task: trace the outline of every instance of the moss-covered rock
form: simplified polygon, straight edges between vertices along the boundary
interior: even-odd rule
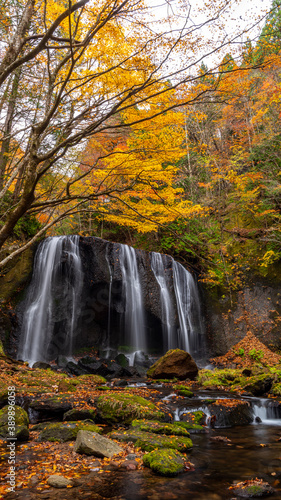
[[[63,420],[68,421],[77,421],[90,420],[95,421],[96,415],[96,410],[94,409],[73,409],[66,412],[63,416]]]
[[[203,411],[199,410],[196,410],[198,411],[184,413],[183,416],[184,420],[189,423],[192,424],[198,425],[200,426],[204,424],[206,419],[206,415]]]
[[[194,394],[187,386],[178,384],[173,386],[173,390],[178,392],[179,395],[186,397],[193,397],[194,395]]]
[[[29,436],[29,429],[28,431],[29,420],[28,416],[25,410],[18,406],[10,407],[12,406],[5,406],[0,412],[0,436],[3,440],[9,437],[15,438],[19,441],[24,441],[28,440]]]
[[[70,400],[69,395],[54,395],[54,396],[42,398],[37,398],[29,403],[30,408],[39,412],[45,412],[49,414],[61,414],[66,412],[73,408],[73,404]]]
[[[147,376],[156,379],[161,379],[165,378],[172,379],[175,377],[181,380],[188,379],[192,380],[197,376],[198,372],[198,368],[195,362],[189,353],[185,351],[178,349],[171,349],[154,364],[147,372]]]
[[[161,448],[168,448],[175,449],[182,452],[185,452],[191,449],[193,446],[191,439],[187,437],[179,436],[174,436],[158,435],[152,432],[145,432],[136,428],[126,431],[115,431],[110,434],[112,438],[120,441],[131,442],[135,443],[135,447],[140,447],[144,451],[151,451],[155,449]]]
[[[74,383],[78,385],[82,383],[86,383],[92,385],[97,385],[102,384],[107,382],[105,378],[99,375],[93,374],[83,374],[73,379],[71,379],[71,382]]]
[[[167,435],[173,435],[184,436],[189,437],[190,435],[188,431],[185,427],[176,425],[178,424],[164,423],[160,422],[151,420],[135,420],[131,423],[133,428],[137,428],[142,431],[151,432],[156,434]]]
[[[46,424],[42,431],[40,433],[38,439],[40,441],[63,442],[71,441],[76,439],[79,430],[83,430],[97,433],[101,433],[101,429],[90,421],[77,421],[73,422],[53,423]]]
[[[237,483],[236,485],[229,488],[234,494],[244,498],[254,498],[267,496],[273,494],[275,490],[266,482],[261,479],[256,478],[256,479],[249,480],[242,482]]]
[[[141,397],[133,394],[121,394],[111,393],[102,395],[97,400],[97,408],[99,417],[104,421],[108,423],[115,423],[119,422],[130,423],[137,418],[155,419],[161,420],[165,415],[157,409],[156,405]]]
[[[154,472],[160,475],[165,476],[172,477],[177,475],[184,470],[184,456],[179,452],[173,449],[166,448],[168,449],[155,450],[143,456],[143,463],[146,467],[150,467]]]

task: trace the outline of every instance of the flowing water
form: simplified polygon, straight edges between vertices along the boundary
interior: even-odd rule
[[[173,337],[174,329],[172,325],[174,313],[170,296],[170,292],[168,288],[167,280],[165,274],[165,270],[163,260],[164,257],[160,253],[152,252],[151,257],[151,268],[159,285],[160,291],[160,297],[162,317],[163,344],[166,350],[173,348]]]
[[[176,298],[179,321],[180,326],[177,333],[177,338],[172,342],[174,343],[173,347],[178,347],[183,349],[195,356],[199,349],[200,348],[199,341],[202,331],[201,319],[200,304],[197,288],[194,280],[192,276],[180,263],[173,261],[174,288]]]
[[[17,357],[32,364],[36,361],[47,361],[54,358],[54,353],[68,356],[72,354],[74,336],[80,309],[79,301],[82,285],[82,271],[79,253],[79,236],[61,236],[46,239],[40,245],[36,254],[32,280],[27,299],[19,348]],[[60,320],[64,335],[53,338],[56,319]],[[58,304],[61,310],[60,317],[56,318],[58,314]]]

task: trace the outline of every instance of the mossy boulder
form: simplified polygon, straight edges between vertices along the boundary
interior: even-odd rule
[[[29,429],[28,431],[29,420],[28,416],[25,410],[18,406],[10,407],[12,406],[5,406],[0,412],[0,438],[5,439],[10,437],[15,438],[19,441],[24,441],[28,440],[29,436]],[[13,423],[15,423],[15,430],[8,427],[13,427]]]
[[[90,420],[95,421],[96,415],[96,410],[94,409],[73,409],[66,412],[63,416],[63,420],[66,421],[77,421]]]
[[[147,372],[147,376],[156,379],[172,379],[175,377],[181,380],[189,379],[194,380],[198,373],[198,368],[195,362],[189,353],[185,351],[178,349],[171,349],[153,365],[149,369]]]
[[[185,427],[177,425],[176,423],[170,424],[172,423],[164,423],[156,421],[144,420],[134,420],[132,423],[132,428],[136,428],[142,431],[151,432],[157,434],[165,435],[184,436],[189,437],[190,435],[188,431]]]
[[[65,442],[75,440],[79,431],[79,430],[83,430],[97,433],[101,433],[101,429],[90,421],[76,421],[74,422],[52,423],[46,424],[42,431],[40,433],[38,439],[40,441],[61,442]]]
[[[98,415],[101,420],[108,423],[116,423],[121,422],[126,423],[130,423],[137,418],[155,419],[161,420],[165,415],[157,409],[156,405],[141,397],[133,394],[121,394],[111,393],[102,395],[97,400],[97,405]]]
[[[158,435],[152,432],[145,432],[135,428],[127,431],[115,431],[110,434],[111,438],[115,439],[120,441],[131,442],[135,443],[135,446],[140,448],[144,451],[151,451],[155,449],[164,448],[168,448],[175,449],[182,452],[185,452],[192,449],[193,445],[191,439],[187,437],[181,436],[174,436]]]
[[[157,474],[164,476],[172,477],[177,475],[184,470],[184,466],[185,458],[181,453],[173,449],[166,448],[168,449],[155,450],[143,456],[143,463],[145,466],[150,468]]]

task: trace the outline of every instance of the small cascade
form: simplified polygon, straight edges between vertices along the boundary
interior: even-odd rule
[[[200,303],[197,288],[194,280],[192,276],[180,263],[173,261],[174,287],[180,326],[177,337],[174,341],[174,346],[184,349],[194,356],[199,351],[199,338],[202,331],[200,307]]]
[[[163,257],[160,253],[152,252],[151,257],[151,268],[159,285],[160,289],[160,297],[162,317],[163,341],[164,347],[168,350],[173,347],[173,329],[172,325],[173,311],[168,284],[166,279],[164,265],[163,261]]]
[[[137,262],[135,249],[126,245],[120,245],[119,259],[123,280],[123,294],[125,302],[125,335],[127,345],[133,350],[146,350],[145,325],[145,317],[143,304],[142,291]]]
[[[266,399],[252,403],[254,418],[254,423],[261,423],[269,425],[281,425],[281,405],[277,404],[276,403]]]
[[[74,336],[80,309],[79,302],[82,285],[82,271],[79,253],[79,236],[62,236],[45,239],[39,246],[36,255],[32,280],[29,290],[23,322],[21,337],[17,357],[32,364],[37,361],[48,361],[52,359],[59,353],[69,357],[72,353]],[[58,321],[60,325],[60,331],[55,333],[55,325]]]
[[[105,343],[108,348],[110,342],[111,314],[111,308],[112,288],[112,284],[113,278],[112,271],[109,259],[108,251],[108,247],[106,250],[106,260],[108,265],[109,275],[109,283],[108,302],[108,313],[107,332],[107,337]]]

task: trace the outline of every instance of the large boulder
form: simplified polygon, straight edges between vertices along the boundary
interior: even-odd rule
[[[81,430],[78,433],[74,449],[74,451],[81,454],[92,455],[99,457],[105,457],[110,458],[115,455],[117,455],[123,451],[121,447],[114,442],[109,439],[102,436],[94,432],[85,431]]]
[[[147,372],[147,376],[156,379],[171,379],[176,377],[181,380],[189,379],[194,380],[198,373],[198,368],[195,362],[189,353],[185,351],[178,349],[171,349],[153,365]]]
[[[29,429],[28,431],[29,420],[28,416],[25,410],[18,406],[10,407],[12,406],[5,406],[0,412],[0,438],[5,439],[10,438],[14,438],[19,441],[24,441],[28,440],[29,436]],[[12,428],[15,427],[15,429]]]

